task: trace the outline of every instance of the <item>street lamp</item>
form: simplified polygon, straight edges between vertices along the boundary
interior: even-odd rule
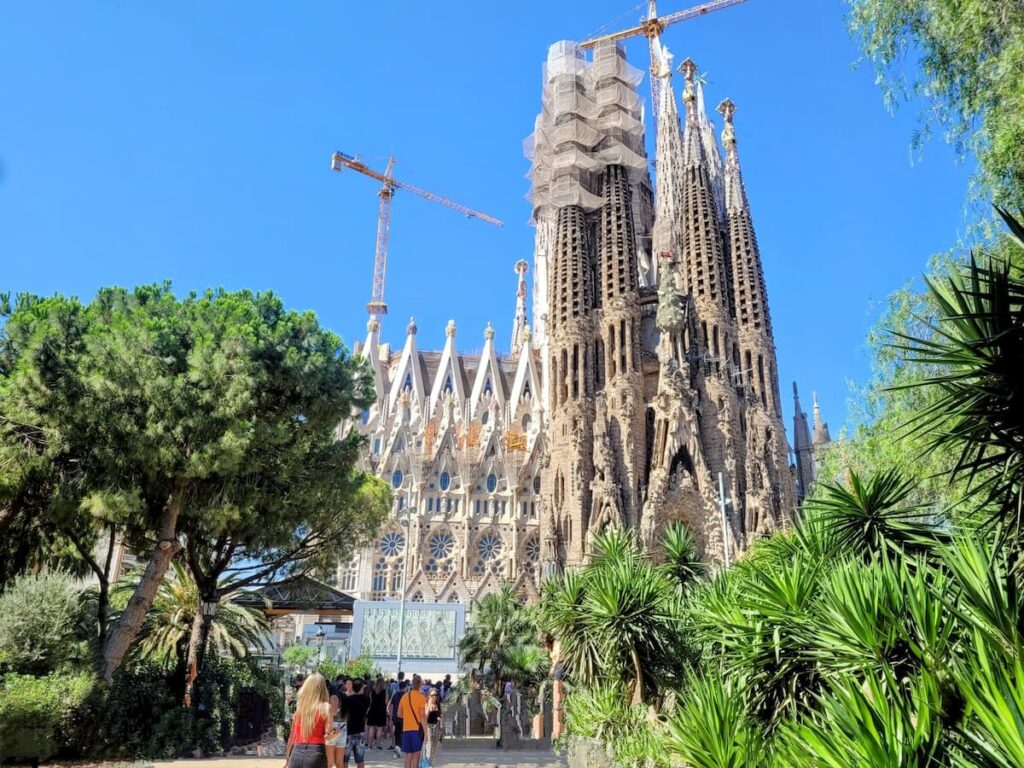
[[[405,550],[403,556],[403,575],[400,602],[399,630],[397,660],[397,672],[401,673],[403,656],[407,585],[409,568],[409,559],[411,540],[411,527],[412,509],[406,503],[405,524]]]
[[[314,640],[314,643],[318,650],[318,658],[319,662],[323,663],[323,653],[326,636],[323,627],[318,627]]]

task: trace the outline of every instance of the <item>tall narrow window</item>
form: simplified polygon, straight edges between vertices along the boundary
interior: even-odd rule
[[[767,408],[767,398],[765,390],[765,381],[763,359],[762,355],[758,355],[758,359],[757,363],[758,367],[758,372],[759,388],[763,406]]]
[[[572,395],[573,399],[577,399],[579,396],[579,346],[574,344],[573,349],[572,374]]]
[[[625,320],[620,320],[619,337],[620,357],[619,366],[620,370],[624,372],[628,370],[627,365],[627,356],[626,339]]]

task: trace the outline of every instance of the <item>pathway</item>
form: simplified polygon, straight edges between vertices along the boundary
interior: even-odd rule
[[[446,740],[438,765],[442,768],[565,768],[567,763],[564,757],[554,754],[549,748],[502,751],[494,749],[492,739]],[[280,757],[227,757],[198,760],[159,761],[153,764],[161,768],[245,768],[283,768],[284,760]],[[365,768],[398,768],[403,764],[390,751],[367,750]],[[355,768],[355,763],[350,762],[349,767]]]

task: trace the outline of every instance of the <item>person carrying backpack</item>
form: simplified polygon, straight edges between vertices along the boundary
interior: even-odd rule
[[[403,731],[402,726],[402,719],[400,715],[400,703],[407,690],[407,684],[403,679],[399,684],[397,692],[392,696],[388,709],[392,724],[392,747],[397,757],[401,755],[400,746]]]

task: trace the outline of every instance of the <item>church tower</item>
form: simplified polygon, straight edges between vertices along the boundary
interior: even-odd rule
[[[606,526],[630,526],[653,548],[665,523],[680,519],[691,529],[707,559],[718,562],[779,527],[794,501],[778,392],[776,360],[762,265],[738,159],[731,101],[722,102],[724,162],[706,110],[695,62],[683,61],[685,121],[681,126],[671,85],[670,53],[656,44],[657,198],[651,206],[637,85],[640,79],[617,45],[598,42],[591,62],[571,42],[552,46],[546,67],[543,106],[530,143],[533,210],[539,233],[537,263],[547,267],[546,442],[549,463],[542,479],[544,559],[554,567],[583,563],[593,535]]]
[[[533,139],[533,180],[534,220],[553,229],[546,247],[548,276],[547,349],[545,364],[549,384],[547,402],[548,467],[541,480],[546,509],[542,527],[546,560],[573,565],[584,561],[592,534],[604,526],[635,525],[639,520],[641,479],[645,462],[643,386],[641,368],[640,250],[651,223],[636,212],[650,209],[651,192],[644,149],[641,101],[635,89],[642,75],[626,62],[623,49],[613,44],[599,45],[588,62],[574,43],[552,45],[545,71],[544,105]]]

